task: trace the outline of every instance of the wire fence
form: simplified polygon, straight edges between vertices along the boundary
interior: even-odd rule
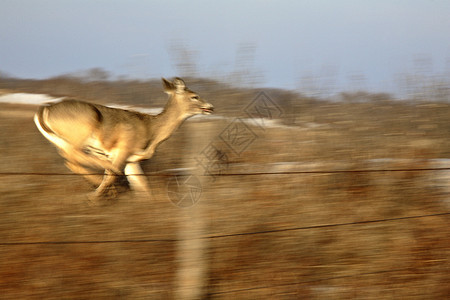
[[[258,231],[239,232],[223,234],[214,234],[197,237],[196,239],[211,240],[229,238],[249,237],[258,235],[277,234],[306,230],[320,230],[334,228],[339,228],[349,226],[359,226],[390,222],[404,222],[412,220],[429,218],[446,217],[450,217],[450,211],[435,213],[387,218],[364,220],[351,222],[322,224],[307,226],[280,228]],[[209,292],[208,296],[215,296],[235,294],[270,289],[286,288],[335,280],[356,278],[386,274],[411,271],[411,268],[392,268],[367,272],[344,275],[332,276],[332,275],[314,279],[265,285],[234,289],[227,289]],[[41,241],[23,241],[0,242],[0,247],[37,246],[78,245],[107,244],[140,244],[163,243],[176,243],[180,242],[180,238],[150,238],[146,239],[128,239],[106,240],[73,240]],[[441,171],[449,171],[450,168],[442,167],[435,168],[406,168],[390,169],[386,168],[374,169],[334,170],[299,171],[277,172],[254,172],[232,173],[208,174],[203,176],[215,176],[219,177],[236,176],[284,175],[323,174],[358,173],[389,172],[418,172]],[[52,172],[0,172],[0,176],[80,176],[80,174]],[[155,173],[137,174],[135,175],[149,177],[158,176],[169,177],[175,175],[165,172]],[[89,175],[104,175],[100,173],[93,173]]]

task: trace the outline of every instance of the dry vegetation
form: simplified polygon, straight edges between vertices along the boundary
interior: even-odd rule
[[[212,141],[228,161],[217,170],[232,175],[207,179],[200,202],[207,225],[208,299],[447,299],[450,292],[450,238],[449,215],[405,218],[450,212],[448,170],[430,170],[449,158],[450,107],[449,103],[390,101],[386,95],[372,95],[365,101],[328,102],[305,98],[287,91],[269,90],[264,91],[284,111],[278,127],[262,129],[252,125],[255,140],[237,156],[221,139],[191,141],[188,132],[204,130],[208,123],[215,129],[208,136],[218,137],[236,116],[245,117],[244,108],[252,102],[259,90],[237,89],[210,81],[187,79],[188,84],[216,106],[217,112],[230,118],[191,119],[170,139],[159,148],[154,159],[145,165],[153,192],[153,199],[138,198],[125,189],[118,199],[105,206],[93,207],[87,205],[85,194],[92,189],[83,179],[70,173],[54,148],[39,134],[32,121],[35,106],[0,104],[0,206],[2,214],[0,221],[0,287],[2,299],[171,299],[174,295],[177,258],[175,240],[181,221],[190,210],[173,206],[167,195],[167,186],[170,176],[157,176],[158,172],[167,174],[166,169],[184,167],[186,162],[200,155],[187,146],[197,142],[205,146]],[[0,88],[12,91],[46,93],[57,96],[67,95],[109,103],[161,106],[165,100],[159,82],[113,81],[87,81],[71,78],[55,78],[43,81],[5,79],[0,82]],[[296,171],[286,174],[253,174],[272,172]]]

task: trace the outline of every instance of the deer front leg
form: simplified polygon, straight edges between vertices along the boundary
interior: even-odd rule
[[[145,177],[145,175],[141,168],[139,163],[137,162],[132,162],[134,163],[129,163],[125,166],[125,170],[124,171],[126,176],[133,190],[139,191],[140,192],[144,192],[148,193],[149,191],[148,183]]]
[[[140,166],[139,162],[134,162],[132,163],[128,163],[125,167],[125,174],[129,183],[131,187],[139,198],[148,199],[152,197],[150,188],[149,187],[147,179],[145,175]]]

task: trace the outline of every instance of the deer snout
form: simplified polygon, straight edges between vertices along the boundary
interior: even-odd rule
[[[213,113],[214,109],[213,105],[209,103],[205,103],[201,108],[202,109],[202,113],[205,114],[209,114]]]

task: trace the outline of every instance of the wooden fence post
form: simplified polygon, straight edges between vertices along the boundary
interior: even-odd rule
[[[176,299],[184,300],[199,299],[205,298],[207,291],[209,265],[208,246],[208,240],[203,237],[207,234],[206,204],[207,199],[201,195],[195,194],[200,191],[190,191],[190,186],[184,189],[187,193],[192,192],[190,196],[194,203],[188,207],[180,208],[181,219],[178,231],[177,256],[176,260],[177,266],[175,293]],[[204,174],[204,170],[197,165],[196,158],[201,152],[214,138],[214,121],[189,122],[187,128],[188,152],[194,155],[186,158],[185,166],[190,170],[184,180],[189,179],[203,189],[207,186],[207,180],[210,180]],[[200,197],[196,200],[194,197]]]

